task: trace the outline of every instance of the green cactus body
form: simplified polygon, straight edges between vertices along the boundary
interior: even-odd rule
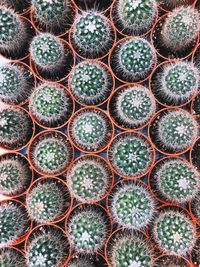
[[[115,222],[117,222],[121,226],[131,229],[141,229],[145,227],[149,224],[153,217],[155,210],[155,204],[150,194],[147,189],[142,186],[138,184],[132,183],[127,184],[122,184],[114,189],[114,191],[110,200],[110,209]]]
[[[120,175],[124,177],[129,177],[133,178],[134,177],[143,176],[151,166],[153,159],[153,153],[152,148],[145,138],[134,133],[123,133],[115,138],[111,144],[109,153],[110,161],[112,165],[116,171]]]
[[[190,164],[177,158],[173,158],[165,160],[160,166],[155,174],[157,189],[160,194],[169,201],[174,202],[180,204],[191,200],[197,195],[199,186],[199,175],[195,168]]]
[[[141,232],[133,231],[125,231],[119,230],[118,232],[114,234],[114,235],[111,241],[110,239],[109,246],[108,255],[110,260],[111,266],[116,267],[153,267],[154,265],[154,261],[152,252],[149,241],[146,238]]]
[[[195,196],[195,198],[191,203],[191,205],[192,211],[197,220],[200,221],[200,194],[198,194],[196,198]]]
[[[48,71],[56,71],[63,63],[63,61],[65,57],[64,46],[58,38],[51,34],[47,33],[40,33],[40,34],[34,37],[32,41],[30,46],[30,50],[31,56],[34,62],[41,68]]]
[[[194,245],[196,238],[194,227],[193,223],[190,221],[188,216],[183,212],[176,210],[170,210],[162,211],[162,209],[155,219],[153,229],[153,235],[156,242],[163,251],[169,254],[178,256],[185,255],[190,252]]]
[[[72,114],[73,110],[73,102],[70,96],[65,89],[55,84],[42,84],[34,91],[30,99],[29,104],[29,109],[35,118],[38,122],[46,127],[58,127],[68,120]]]
[[[189,113],[189,112],[182,110],[170,110],[162,116],[158,124],[158,136],[159,140],[163,146],[175,152],[176,151],[180,151],[188,148],[196,139],[198,135],[198,128],[196,120]]]
[[[28,227],[27,223],[28,221],[28,216],[26,212],[26,210],[22,205],[17,202],[11,201],[7,201],[6,203],[2,203],[0,206],[0,248],[8,246],[13,244],[19,238],[24,235]]]
[[[163,25],[162,34],[162,40],[164,45],[173,51],[180,51],[184,49],[188,46],[197,38],[199,29],[199,15],[197,10],[196,10],[192,7],[183,7],[182,5],[182,7],[175,9],[172,13],[168,15]]]
[[[26,262],[26,260],[22,253],[13,248],[2,248],[4,249],[0,249],[0,266],[3,267],[27,267]]]
[[[182,257],[178,257],[173,255],[164,255],[166,256],[159,257],[155,262],[155,267],[189,267],[189,266],[186,262]]]
[[[93,155],[89,155],[81,158],[73,164],[70,171],[67,175],[67,181],[69,189],[74,197],[81,202],[95,202],[100,200],[108,191],[111,185],[112,181],[112,173],[108,165],[103,159]]]
[[[68,267],[95,267],[95,266],[90,260],[84,259],[74,258],[76,259],[71,260],[68,265]]]
[[[108,97],[112,87],[112,82],[109,81],[112,79],[110,74],[106,68],[98,62],[83,61],[77,65],[71,75],[69,83],[69,87],[70,87],[73,94],[78,101],[85,105],[97,105],[106,100],[107,96]]]

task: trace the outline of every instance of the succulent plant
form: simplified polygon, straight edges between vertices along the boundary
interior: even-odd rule
[[[90,260],[86,259],[78,258],[76,258],[72,260],[71,259],[68,265],[66,266],[71,267],[95,267],[95,266]]]
[[[200,220],[200,192],[193,200],[191,203],[191,208],[194,215],[199,222]]]
[[[189,266],[185,260],[181,257],[176,256],[172,255],[166,255],[162,256],[155,260],[155,267],[189,267]]]
[[[186,7],[182,6],[172,11],[172,13],[168,15],[163,25],[161,36],[163,44],[169,49],[173,51],[180,51],[186,48],[191,45],[192,42],[197,38],[199,30],[199,15],[197,10],[190,6]]]
[[[112,125],[109,119],[105,113],[98,109],[90,109],[85,108],[80,110],[73,116],[69,126],[69,130],[71,138],[76,146],[80,147],[79,148],[88,152],[92,151],[94,152],[104,148],[103,147],[107,145],[107,144],[111,138],[112,132]]]
[[[17,250],[13,248],[9,247],[5,248],[0,249],[0,266],[3,267],[27,267],[26,262],[25,256]]]
[[[195,245],[191,254],[192,261],[194,264],[194,266],[199,267],[200,265],[200,238],[199,236],[195,244]]]
[[[50,83],[43,83],[37,87],[32,94],[30,98],[29,105],[29,109],[36,121],[42,125],[46,127],[58,127],[67,122],[72,114],[73,110],[73,101],[71,97],[67,91],[62,87],[56,84]]]
[[[132,182],[127,183],[122,183],[117,186],[113,189],[112,194],[110,200],[110,210],[113,218],[115,222],[116,222],[121,226],[125,228],[132,229],[141,229],[146,227],[150,223],[153,218],[155,211],[155,203],[152,197],[148,191],[145,187],[139,184]]]
[[[174,202],[178,204],[184,203],[193,199],[196,198],[199,188],[199,179],[200,177],[196,169],[189,163],[178,158],[168,158],[162,161],[161,161],[152,176],[152,180],[155,185],[154,193],[159,195],[163,198],[169,201]]]
[[[28,216],[25,207],[23,206],[19,203],[15,201],[8,201],[0,204],[0,248],[12,245],[13,244],[22,236],[25,234],[28,228]]]
[[[155,241],[159,246],[161,250],[171,255],[175,255],[179,256],[188,254],[192,249],[195,243],[196,239],[196,235],[192,221],[190,221],[189,217],[184,211],[180,211],[177,209],[173,209],[171,208],[167,210],[161,209],[154,221],[154,224],[152,230],[153,236]]]
[[[119,127],[135,129],[136,128],[144,126],[151,118],[156,111],[156,107],[155,100],[153,96],[147,88],[135,85],[136,86],[127,86],[120,89],[116,91],[112,97],[110,102],[109,111],[112,116]]]
[[[119,231],[115,233],[111,240],[109,240],[108,255],[109,259],[109,263],[114,267],[126,267],[124,266],[133,267],[153,267],[154,265],[154,259],[152,251],[149,240],[140,232],[139,231],[135,231],[119,230]]]
[[[110,73],[106,67],[99,62],[87,61],[82,61],[73,69],[71,74],[69,78],[69,86],[74,96],[81,104],[86,105],[98,105],[107,99],[112,89],[113,81]]]
[[[110,146],[108,152],[108,157],[112,166],[117,173],[123,177],[128,178],[142,177],[149,169],[153,162],[153,150],[150,144],[147,139],[143,136],[133,132],[125,132],[115,137]]]
[[[112,173],[107,163],[103,159],[98,156],[92,155],[85,156],[80,158],[74,162],[70,170],[67,174],[67,183],[72,196],[81,202],[87,202],[87,203],[99,201],[109,190],[111,186],[112,182]]]
[[[48,267],[46,266],[57,267],[62,266],[69,254],[69,243],[63,232],[59,229],[58,229],[54,226],[47,226],[47,225],[40,228],[35,229],[32,233],[31,238],[29,235],[29,241],[26,252],[27,261],[27,265],[30,267]]]
[[[98,250],[102,248],[106,240],[109,229],[109,226],[107,221],[106,216],[101,209],[94,206],[86,206],[82,209],[77,208],[71,215],[67,223],[67,227],[70,241],[74,250],[79,253],[90,254],[95,254]]]
[[[9,149],[14,149],[16,150],[27,144],[27,143],[30,139],[32,135],[32,131],[33,125],[31,118],[29,116],[23,109],[19,108],[15,108],[2,105],[1,104],[0,113],[0,144],[6,148]]]

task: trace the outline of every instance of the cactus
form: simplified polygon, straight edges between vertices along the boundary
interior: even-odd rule
[[[166,8],[171,10],[171,9],[184,5],[190,5],[192,1],[190,0],[158,0],[158,1],[162,7]]]
[[[181,51],[185,49],[197,38],[199,30],[199,15],[197,10],[190,6],[186,7],[182,6],[179,8],[175,9],[172,13],[168,15],[163,25],[161,36],[163,44],[169,49],[173,51]]]
[[[110,260],[111,266],[116,267],[126,267],[124,266],[133,267],[153,267],[154,265],[154,259],[152,249],[151,249],[149,240],[140,232],[136,231],[125,231],[119,230],[119,231],[115,233],[111,240],[109,240],[109,246],[108,255]]]
[[[30,118],[26,112],[23,109],[10,107],[6,106],[1,106],[0,111],[0,143],[5,147],[8,149],[18,149],[23,146],[27,144],[31,137],[33,124]]]
[[[153,96],[148,89],[144,87],[134,86],[128,86],[116,92],[112,98],[110,102],[110,112],[119,126],[126,128],[130,128],[132,129],[140,127],[145,125],[151,118],[155,112],[156,106],[155,100]]]
[[[95,266],[90,260],[86,259],[78,258],[76,258],[72,260],[71,259],[68,265],[66,266],[71,267],[95,267]]]
[[[58,38],[53,35],[49,33],[41,33],[36,36],[33,39],[30,45],[30,53],[33,61],[43,70],[51,72],[57,71],[63,64],[63,62],[65,59],[65,51],[64,46]]]
[[[27,261],[27,265],[30,267],[48,267],[46,266],[57,267],[62,266],[64,261],[65,261],[68,256],[69,252],[69,244],[67,239],[62,231],[54,226],[47,226],[47,225],[42,228],[38,228],[31,234],[35,233],[34,234],[30,239],[26,252]]]
[[[198,194],[193,200],[191,204],[192,211],[197,220],[200,221],[200,194]]]
[[[196,120],[186,111],[179,109],[181,110],[174,110],[172,109],[165,113],[160,119],[158,123],[158,130],[157,128],[159,142],[160,142],[163,147],[174,152],[176,152],[187,149],[195,141],[198,135],[198,126]]]
[[[22,13],[31,6],[31,1],[29,0],[23,0],[23,2],[20,0],[3,0],[1,1],[4,6],[7,6],[13,9],[17,12]]]
[[[132,229],[136,229],[138,230],[146,227],[151,221],[155,212],[155,205],[154,201],[152,197],[146,188],[137,183],[132,182],[130,183],[123,183],[115,188],[110,201],[110,210],[113,218],[115,222],[116,222],[121,226],[125,228]]]
[[[67,183],[72,196],[81,202],[96,202],[100,200],[108,191],[111,185],[112,177],[112,173],[109,167],[103,159],[97,156],[93,155],[85,156],[79,159],[78,161],[74,162],[70,170],[67,175]]]
[[[54,84],[49,84],[43,83],[35,89],[30,98],[29,105],[29,109],[33,116],[38,122],[46,127],[58,127],[68,120],[72,114],[73,110],[73,102],[70,96],[66,90],[58,85]]]
[[[1,228],[0,235],[0,248],[12,245],[15,242],[22,236],[24,235],[28,227],[27,224],[28,220],[28,216],[26,210],[22,205],[17,202],[13,201],[7,201],[7,202],[0,204],[0,230]]]
[[[0,266],[3,267],[27,267],[26,262],[25,256],[17,250],[13,248],[7,247],[9,248],[4,248],[0,249]]]
[[[93,254],[97,252],[98,250],[102,248],[106,240],[109,227],[105,219],[105,215],[102,211],[95,208],[95,206],[86,206],[84,209],[80,210],[79,209],[75,210],[73,214],[70,215],[70,218],[67,226],[70,240],[73,248],[76,252],[80,253]]]
[[[152,233],[155,241],[159,246],[162,251],[171,255],[182,256],[187,255],[192,249],[195,243],[196,237],[194,226],[185,212],[182,212],[177,209],[170,209],[166,210],[161,210],[157,217],[155,218]]]
[[[191,255],[192,261],[193,262],[195,267],[199,267],[200,265],[200,238],[199,236],[196,242]]]
[[[187,162],[177,158],[168,158],[161,163],[156,170],[155,175],[154,173],[156,187],[155,192],[156,192],[169,201],[174,202],[178,204],[184,203],[191,200],[195,198],[198,192],[199,184],[199,175],[196,169],[192,165]]]
[[[111,75],[108,71],[103,65],[98,62],[83,61],[76,66],[73,71],[69,79],[69,86],[74,96],[81,104],[88,105],[98,105],[102,102],[106,100],[110,93],[112,86],[112,79]]]
[[[111,164],[115,170],[118,174],[124,177],[133,178],[137,177],[142,176],[146,173],[151,166],[153,161],[153,152],[152,148],[148,142],[144,137],[137,134],[133,132],[127,133],[127,132],[119,135],[113,140],[109,149],[108,153]]]
[[[178,257],[173,255],[164,255],[166,256],[162,256],[158,258],[155,262],[155,267],[189,267],[189,266],[186,262],[182,257]]]

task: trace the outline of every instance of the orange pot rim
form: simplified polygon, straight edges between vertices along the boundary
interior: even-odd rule
[[[16,247],[12,245],[7,245],[9,246],[6,246],[0,249],[12,249],[19,253],[23,256],[25,257],[25,252],[23,250]]]
[[[187,265],[187,267],[194,267],[190,261],[182,255],[176,256],[174,255],[176,257],[179,259],[182,259]],[[161,258],[167,256],[174,256],[172,255],[170,255],[166,253],[162,253],[162,254],[155,258],[155,261],[159,260]]]
[[[170,12],[174,9],[173,7],[171,11],[171,9],[167,9],[163,7],[162,7],[161,3],[159,6],[158,4],[159,9],[164,12]],[[195,6],[195,5],[197,1],[198,0],[192,0],[190,4],[188,4],[188,5]],[[187,5],[186,5],[186,6],[187,6]]]

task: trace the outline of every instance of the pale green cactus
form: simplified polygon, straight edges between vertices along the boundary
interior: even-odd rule
[[[3,267],[27,267],[26,263],[26,259],[24,255],[17,250],[13,248],[9,247],[5,248],[0,249],[0,266]]]

